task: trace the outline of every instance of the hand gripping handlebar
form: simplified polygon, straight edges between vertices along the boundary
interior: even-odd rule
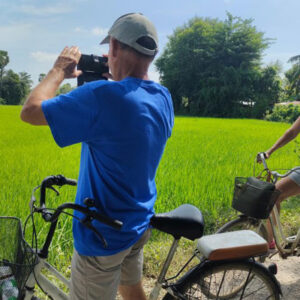
[[[291,169],[287,172],[283,174],[279,173],[280,172],[270,170],[267,164],[266,160],[267,158],[265,153],[263,152],[261,152],[257,154],[256,162],[262,162],[264,167],[264,170],[268,171],[273,177],[274,178],[273,182],[276,183],[278,179],[279,178],[283,178],[288,176],[292,173],[296,171],[300,172],[300,168],[298,167],[293,168]]]

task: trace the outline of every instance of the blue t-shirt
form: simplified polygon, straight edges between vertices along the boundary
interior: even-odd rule
[[[124,222],[120,232],[94,220],[93,224],[106,240],[109,248],[104,248],[100,238],[74,218],[73,225],[74,245],[79,254],[90,256],[102,256],[115,254],[131,246],[138,240],[149,225],[149,221],[154,212],[153,206],[157,195],[155,181],[155,174],[167,140],[171,134],[174,120],[174,116],[171,96],[166,88],[154,82],[129,77],[119,82],[107,81],[96,81],[88,83],[76,89],[65,95],[60,95],[52,99],[43,101],[42,108],[56,143],[61,147],[81,142],[82,146],[77,192],[75,202],[82,205],[85,198],[93,198],[96,202],[96,209],[101,213]],[[83,218],[82,213],[75,212],[76,216]]]

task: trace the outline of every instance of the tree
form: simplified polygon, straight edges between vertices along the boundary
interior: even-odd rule
[[[12,105],[16,105],[20,104],[22,100],[26,97],[28,92],[30,88],[31,87],[27,85],[31,82],[30,79],[30,75],[24,72],[21,73],[22,79],[19,74],[16,73],[11,70],[8,70],[3,77],[3,89],[2,87],[3,97],[1,98],[5,99],[5,104]]]
[[[253,20],[243,20],[228,13],[225,21],[207,18],[194,18],[185,25],[176,29],[169,39],[167,46],[160,58],[155,62],[160,75],[162,83],[169,88],[173,98],[175,111],[180,111],[184,109],[187,113],[205,116],[232,117],[251,114],[258,99],[255,88],[258,78],[262,77],[261,62],[262,53],[268,46],[271,40],[264,38],[263,32],[258,32],[252,24]],[[267,87],[263,90],[268,91]]]
[[[300,55],[297,55],[292,57],[287,61],[291,63],[296,63],[300,65]]]
[[[73,91],[73,88],[70,83],[66,83],[59,87],[58,91],[57,91],[56,95],[65,94],[71,91],[72,89]]]
[[[43,73],[39,74],[39,76],[38,81],[41,82],[46,76],[46,74],[44,73]]]
[[[9,62],[9,58],[8,53],[7,51],[0,50],[0,99],[2,96],[2,82],[4,73],[4,69]]]
[[[271,65],[264,68],[258,73],[258,77],[254,82],[254,88],[255,92],[253,97],[255,104],[251,113],[251,117],[259,118],[263,116],[267,110],[270,111],[272,110],[275,103],[278,102],[282,90],[281,85],[281,79],[278,74],[279,72],[278,65],[274,64],[276,65]]]
[[[288,62],[293,63],[294,63],[291,68],[285,74],[287,81],[286,91],[288,98],[296,99],[296,100],[300,99],[300,55],[298,55],[290,58]]]
[[[20,104],[23,104],[27,97],[30,91],[31,87],[31,86],[33,83],[33,81],[31,79],[31,75],[26,72],[20,72],[19,75],[20,82],[22,87],[24,96],[23,97],[20,101]]]

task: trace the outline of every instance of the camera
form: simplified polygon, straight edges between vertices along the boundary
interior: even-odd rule
[[[77,78],[77,86],[80,86],[87,82],[98,80],[107,80],[107,78],[102,76],[103,73],[108,73],[109,71],[107,64],[108,59],[105,57],[94,55],[90,55],[82,54],[77,66],[77,69],[82,71],[82,74],[78,77]]]

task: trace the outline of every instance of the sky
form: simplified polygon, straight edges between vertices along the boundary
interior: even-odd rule
[[[101,55],[108,52],[108,45],[100,46],[99,42],[105,37],[109,28],[118,17],[128,12],[141,12],[154,23],[158,31],[160,52],[157,57],[162,53],[168,41],[168,36],[172,35],[174,29],[185,24],[193,17],[207,17],[225,20],[227,12],[244,19],[251,18],[258,31],[264,32],[266,38],[274,39],[269,48],[264,51],[263,61],[266,65],[278,61],[282,64],[283,72],[292,66],[287,62],[290,57],[300,54],[300,40],[298,34],[300,26],[300,20],[299,16],[300,6],[300,0],[170,0],[110,0],[106,1],[94,0],[0,0],[0,50],[8,51],[10,61],[6,68],[18,72],[26,72],[30,74],[35,85],[37,84],[39,74],[48,72],[52,66],[57,56],[65,46],[77,45],[83,54],[94,54]],[[153,64],[149,73],[150,79],[158,81],[159,76]],[[76,80],[69,82],[75,87]]]

